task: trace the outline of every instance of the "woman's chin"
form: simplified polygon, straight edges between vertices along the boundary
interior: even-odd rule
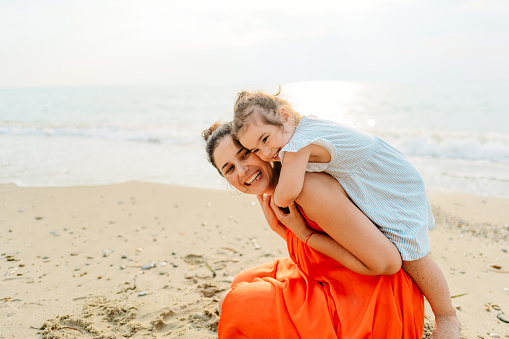
[[[266,180],[262,178],[261,180],[257,181],[246,187],[247,188],[245,193],[254,195],[258,195],[267,193],[269,186],[270,186]]]

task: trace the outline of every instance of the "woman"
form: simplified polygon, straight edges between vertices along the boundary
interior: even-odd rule
[[[207,142],[207,153],[211,162],[232,186],[245,193],[257,195],[270,227],[286,240],[290,258],[279,259],[272,263],[264,264],[242,272],[235,278],[220,307],[219,338],[241,337],[260,338],[422,338],[424,318],[423,297],[408,275],[400,269],[401,260],[395,247],[351,202],[338,182],[325,173],[307,173],[303,189],[296,201],[299,206],[292,206],[287,214],[280,211],[270,199],[277,181],[277,172],[272,166],[240,146],[231,136],[231,123],[213,126],[203,134]],[[374,245],[367,248],[363,244],[367,242]]]

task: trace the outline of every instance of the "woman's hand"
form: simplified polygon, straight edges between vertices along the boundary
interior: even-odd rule
[[[260,204],[264,213],[264,215],[271,229],[281,236],[282,238],[286,240],[286,227],[278,219],[274,213],[273,209],[270,207],[273,203],[270,195],[264,194],[262,195],[258,195],[257,197]]]
[[[300,240],[305,241],[307,235],[314,231],[308,227],[302,216],[296,207],[295,203],[288,205],[289,213],[285,212],[275,204],[274,199],[270,199],[270,205],[272,212],[278,220],[281,223],[293,232]]]

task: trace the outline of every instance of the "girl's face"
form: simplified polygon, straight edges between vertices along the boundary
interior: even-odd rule
[[[244,148],[239,148],[233,141],[232,136],[225,136],[219,143],[213,153],[215,165],[231,185],[240,191],[249,194],[257,195],[264,194],[272,194],[274,189],[273,184],[273,169],[271,164],[262,160],[250,151]]]
[[[244,127],[239,136],[239,140],[243,146],[250,150],[261,158],[262,160],[271,162],[280,161],[279,152],[283,146],[289,142],[295,130],[295,126],[288,123],[288,112],[283,108],[281,111],[281,115],[284,119],[283,126],[280,126],[268,124],[263,121],[260,115],[263,114],[258,107],[256,108],[251,121],[248,125]]]

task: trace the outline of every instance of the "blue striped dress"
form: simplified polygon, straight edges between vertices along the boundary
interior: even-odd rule
[[[284,152],[295,152],[310,144],[316,144],[328,150],[331,156],[331,163],[308,163],[307,172],[327,172],[337,179],[359,209],[396,245],[405,261],[416,260],[425,256],[430,250],[428,231],[434,227],[434,220],[421,176],[407,157],[374,134],[360,131],[336,122],[310,117],[303,117],[297,127],[289,143],[280,150],[280,158],[284,159]]]

